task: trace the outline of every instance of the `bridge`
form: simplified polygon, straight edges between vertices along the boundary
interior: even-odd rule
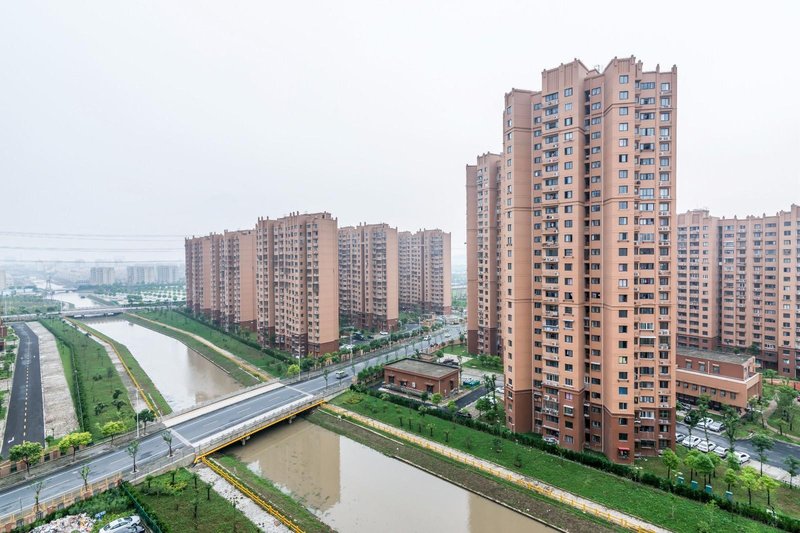
[[[0,316],[4,322],[27,321],[37,320],[43,318],[63,317],[86,318],[112,316],[124,313],[130,311],[140,311],[176,307],[180,307],[185,302],[172,302],[163,304],[152,304],[133,306],[101,306],[63,310],[59,312],[54,312],[37,314],[33,313],[28,314],[8,315]]]
[[[0,530],[6,531],[18,525],[31,522],[37,516],[34,507],[36,503],[35,484],[41,481],[42,487],[39,496],[39,509],[43,515],[69,505],[82,498],[88,487],[101,490],[122,479],[133,482],[143,479],[145,475],[152,475],[197,462],[225,447],[238,442],[245,443],[250,436],[271,426],[294,417],[321,404],[326,398],[343,390],[349,385],[353,370],[348,364],[342,368],[349,374],[345,379],[337,380],[331,372],[326,381],[324,375],[293,382],[276,382],[258,385],[211,403],[165,417],[161,421],[172,433],[172,456],[160,432],[152,433],[140,439],[136,473],[132,472],[132,460],[123,446],[71,464],[68,458],[58,467],[37,475],[35,467],[30,478],[0,491]],[[393,357],[403,355],[407,348],[402,345],[354,364],[355,372]],[[409,348],[425,350],[431,342],[444,339],[445,331],[456,337],[460,331],[459,326],[449,326],[435,333],[433,341],[416,341]],[[90,467],[86,484],[79,473],[84,465]]]

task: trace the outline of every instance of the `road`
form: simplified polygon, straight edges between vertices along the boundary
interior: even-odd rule
[[[173,451],[177,453],[207,438],[253,419],[257,416],[286,406],[323,392],[331,384],[332,378],[328,376],[328,385],[322,375],[314,378],[280,387],[182,423],[173,427]],[[57,497],[80,488],[83,482],[79,472],[85,463],[90,467],[90,473],[88,479],[90,483],[121,473],[131,472],[132,460],[124,449],[118,449],[72,465],[66,465],[58,471],[52,472],[13,487],[0,491],[0,518],[23,508],[30,508],[34,502],[34,493],[31,487],[36,480],[44,483],[39,499],[44,503],[48,498]],[[136,465],[142,469],[148,463],[163,459],[168,455],[168,447],[158,433],[141,439]],[[424,350],[433,342],[444,340],[444,331],[450,331],[452,337],[458,338],[461,326],[449,326],[432,335],[431,341],[416,341],[411,348]],[[382,353],[354,365],[356,371],[383,361],[387,353]],[[396,348],[388,353],[403,355],[403,348]]]
[[[766,463],[785,470],[786,466],[784,462],[788,456],[793,456],[800,459],[800,446],[782,441],[776,440],[773,449],[768,452]],[[753,460],[758,460],[758,453],[752,445],[749,439],[737,439],[735,443],[735,450],[748,453]],[[724,434],[716,434],[709,431],[708,436],[709,440],[718,446],[729,447],[729,442]],[[678,432],[688,435],[688,426],[681,422],[677,422],[677,429]],[[703,429],[696,428],[692,431],[692,435],[705,438]]]
[[[19,349],[15,365],[11,395],[8,405],[8,414],[1,453],[3,457],[8,457],[8,452],[11,447],[24,441],[37,442],[44,444],[45,440],[44,431],[44,420],[38,338],[27,324],[21,323],[12,326],[19,339]]]

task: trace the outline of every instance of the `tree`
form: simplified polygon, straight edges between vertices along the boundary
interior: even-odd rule
[[[58,443],[59,449],[64,453],[71,448],[72,450],[72,458],[74,462],[77,450],[82,446],[86,446],[92,442],[92,434],[89,432],[73,432],[63,437]]]
[[[326,365],[323,370],[323,375],[325,383],[325,387],[327,390],[328,385],[329,375],[329,370]]]
[[[136,465],[136,458],[138,454],[139,448],[139,441],[135,440],[129,443],[126,449],[127,452],[131,457],[133,461],[133,470],[134,474],[137,470]]]
[[[165,429],[161,435],[163,440],[167,443],[168,447],[168,457],[172,457],[173,453],[172,448],[172,442],[173,438],[172,433],[170,429]]]
[[[299,365],[297,364],[291,364],[287,369],[287,376],[291,378],[296,376],[300,374],[301,369]]]
[[[793,456],[789,456],[785,459],[784,463],[787,467],[787,471],[790,476],[790,488],[793,488],[793,478],[799,473],[800,467],[800,460]]]
[[[700,420],[707,418],[709,413],[709,409],[710,397],[706,394],[701,394],[698,399],[697,406],[697,418]],[[708,441],[708,428],[704,421],[704,432],[705,440]]]
[[[752,505],[752,490],[758,490],[760,482],[759,479],[760,477],[758,471],[751,467],[744,467],[738,477],[740,485],[747,489],[749,505]]]
[[[664,464],[668,469],[668,479],[671,479],[671,472],[679,467],[680,463],[680,460],[677,454],[671,449],[667,448],[664,452],[662,456],[662,460]]]
[[[763,465],[766,461],[767,457],[767,452],[773,448],[774,444],[774,440],[768,435],[764,433],[758,433],[751,439],[751,443],[758,452],[761,465],[761,475],[763,475]]]
[[[458,409],[458,407],[455,401],[451,400],[447,403],[447,408],[451,415],[454,415],[455,413]]]
[[[707,453],[699,453],[694,463],[694,467],[698,474],[702,475],[704,484],[709,484],[711,475],[714,471],[714,464],[712,460]]]
[[[34,494],[35,502],[35,511],[38,518],[39,512],[39,504],[40,494],[42,489],[44,485],[43,482],[39,481],[33,485]]]
[[[79,473],[83,480],[84,484],[84,489],[88,490],[88,478],[91,470],[89,465],[87,464],[80,469]]]
[[[779,482],[771,477],[767,476],[760,476],[759,483],[759,489],[765,491],[767,495],[767,505],[771,505],[771,492],[780,486]]]
[[[11,447],[9,451],[9,459],[14,462],[21,461],[25,462],[27,474],[29,474],[31,466],[37,464],[41,459],[43,455],[43,448],[41,444],[34,442],[24,441],[23,443]]]
[[[753,396],[747,399],[747,403],[748,407],[747,413],[749,421],[753,421],[756,409],[759,402],[759,398],[757,396]]]
[[[738,459],[735,454],[731,451],[729,451],[726,458],[727,467],[737,473],[741,470],[741,466]]]
[[[692,437],[693,430],[699,422],[699,418],[697,414],[694,410],[690,410],[686,417],[685,422],[688,428],[688,433],[689,437]]]
[[[438,406],[441,402],[443,398],[441,394],[439,393],[434,393],[431,397],[431,401],[433,404]]]
[[[737,485],[739,480],[737,471],[730,468],[727,468],[724,475],[724,481],[727,485],[727,490],[731,492],[731,489]]]
[[[149,409],[142,409],[138,414],[138,421],[143,424],[143,432],[146,432],[146,426],[148,422],[154,422],[156,419],[155,413]]]
[[[684,457],[683,461],[685,466],[690,469],[690,480],[694,480],[694,474],[698,458],[700,454],[699,450],[693,449]]]
[[[740,418],[734,409],[729,406],[725,406],[723,409],[724,432],[729,442],[729,450],[734,452],[736,432],[741,422]]]
[[[121,421],[109,421],[99,428],[104,437],[111,437],[111,442],[113,445],[113,440],[115,436],[123,433],[126,428],[125,424]]]

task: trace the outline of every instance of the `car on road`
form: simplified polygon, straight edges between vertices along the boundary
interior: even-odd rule
[[[388,336],[389,334],[389,332],[387,331],[381,331],[378,333],[382,336]]]
[[[744,452],[736,452],[735,450],[734,454],[738,460],[739,464],[743,464],[749,461],[750,461],[750,455]]]
[[[680,443],[684,446],[688,448],[693,448],[697,446],[701,441],[702,440],[700,437],[694,436],[688,436]]]
[[[685,439],[687,435],[682,433],[676,433],[676,443],[680,443]]]
[[[725,424],[721,422],[715,421],[711,422],[713,423],[707,424],[706,429],[717,433],[721,431],[725,428]]]
[[[347,375],[347,373],[346,372],[342,370],[339,370],[335,372],[335,378],[338,379],[342,379],[346,377]]]
[[[716,444],[712,442],[703,439],[696,445],[696,449],[702,452],[706,453],[712,451],[716,448]]]
[[[141,521],[140,517],[137,515],[131,515],[126,517],[116,519],[104,526],[98,531],[101,533],[127,533],[130,531],[136,531],[135,526],[140,525]]]

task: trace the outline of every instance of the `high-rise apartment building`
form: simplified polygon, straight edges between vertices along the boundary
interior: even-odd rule
[[[344,323],[359,328],[377,329],[391,331],[398,327],[398,238],[397,230],[385,224],[363,224],[355,227],[344,227],[338,229],[339,303],[340,320]]]
[[[6,289],[7,285],[7,276],[5,271],[4,270],[0,270],[0,290],[2,290]]]
[[[180,268],[176,265],[156,265],[156,283],[171,284],[177,283],[180,278]]]
[[[90,267],[90,283],[93,285],[113,285],[115,282],[115,269],[112,267]]]
[[[415,233],[406,231],[398,233],[398,251],[399,305],[402,310],[418,311],[424,313],[449,314],[451,310],[451,235],[438,229],[433,230],[420,230]]]
[[[468,314],[472,331],[478,331],[479,301],[478,267],[496,270],[484,275],[489,287],[493,274],[499,282],[498,334],[504,359],[506,423],[515,432],[535,432],[558,439],[559,445],[574,450],[593,449],[618,462],[632,462],[635,455],[655,455],[661,449],[674,446],[675,272],[675,160],[677,93],[677,69],[646,71],[634,57],[612,60],[603,71],[587,68],[578,60],[542,72],[542,91],[513,90],[504,97],[503,138],[496,202],[491,201],[491,166],[486,158],[468,172],[468,218],[468,251],[473,267]],[[478,247],[478,213],[497,211],[497,250]],[[487,204],[479,203],[478,169],[483,180],[488,178]],[[490,290],[483,307],[492,306]],[[491,214],[486,221],[491,243]]]
[[[151,284],[156,282],[155,268],[153,266],[143,265],[127,266],[127,281],[128,285],[134,285]]]
[[[217,289],[214,283],[216,276],[212,276],[212,243],[222,237],[217,234],[211,234],[207,236],[195,237],[185,239],[186,296],[187,307],[196,313],[200,313],[210,318],[212,317],[212,292]]]
[[[219,275],[220,287],[218,292],[219,296],[219,322],[226,327],[237,325],[252,331],[256,331],[256,235],[254,229],[236,231],[225,231],[219,240],[219,265],[220,271]]]
[[[773,216],[720,218],[709,215],[708,211],[696,210],[681,215],[679,219],[678,244],[678,341],[681,345],[708,349],[719,347],[754,353],[762,367],[777,370],[781,376],[800,377],[800,252],[800,206],[792,205],[788,211],[782,211]]]
[[[297,355],[318,355],[337,350],[339,337],[338,302],[338,248],[337,221],[328,213],[303,214],[294,213],[289,216],[274,220],[260,218],[256,226],[257,272],[256,270],[258,331],[261,340]]]
[[[501,243],[498,237],[498,220],[500,212],[499,189],[502,163],[500,155],[488,153],[477,157],[477,165],[466,165],[467,212],[467,343],[469,353],[497,355],[502,355],[502,345],[499,332],[500,290],[498,277],[501,259]]]

